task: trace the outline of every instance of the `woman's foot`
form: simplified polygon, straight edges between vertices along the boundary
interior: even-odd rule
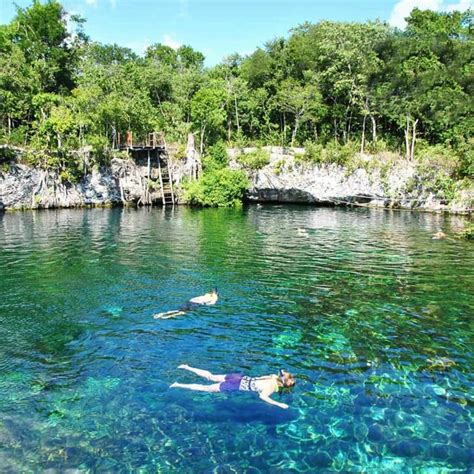
[[[171,387],[169,388],[173,388],[180,387],[181,384],[177,382],[175,382],[169,386]]]
[[[185,364],[180,364],[182,365],[178,366],[178,368],[187,370],[189,369],[189,365]]]

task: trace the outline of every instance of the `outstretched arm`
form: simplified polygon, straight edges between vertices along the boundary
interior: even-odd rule
[[[270,398],[270,394],[266,393],[261,393],[259,396],[261,400],[265,401],[265,402],[275,406],[277,406],[283,409],[286,409],[290,407],[286,404],[277,402]]]

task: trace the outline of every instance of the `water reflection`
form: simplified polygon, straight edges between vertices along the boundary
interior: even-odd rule
[[[266,472],[283,469],[312,472],[316,469],[328,470],[393,472],[429,469],[466,469],[473,464],[474,422],[472,328],[473,252],[470,242],[430,240],[438,228],[449,234],[460,218],[418,213],[365,210],[320,209],[300,206],[252,206],[241,210],[149,209],[102,209],[42,211],[0,214],[0,469],[8,471],[65,470],[145,470],[198,472]],[[170,382],[184,375],[175,369],[183,361],[218,373],[242,370],[254,375],[273,372],[283,365],[298,375],[299,383],[293,393],[281,396],[292,408],[287,413],[268,406],[244,393],[233,396],[185,393],[167,390]],[[157,322],[150,315],[171,309],[214,286],[220,287],[220,304],[189,313],[186,317]]]

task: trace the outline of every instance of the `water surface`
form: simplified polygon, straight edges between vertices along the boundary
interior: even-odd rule
[[[142,209],[36,211],[0,214],[0,471],[38,471],[43,469],[122,472],[315,472],[401,472],[462,472],[474,466],[473,245],[465,241],[432,241],[431,234],[441,229],[449,234],[459,225],[459,218],[420,213],[332,209],[291,206],[253,206],[242,210]],[[281,366],[295,373],[299,382],[292,392],[274,397],[290,405],[289,411],[269,406],[250,393],[207,394],[167,388],[172,381],[198,382],[199,378],[176,368],[182,362],[219,373],[242,371],[250,375],[274,374]],[[157,322],[151,314],[172,309],[217,285],[221,296],[218,304],[175,319]]]

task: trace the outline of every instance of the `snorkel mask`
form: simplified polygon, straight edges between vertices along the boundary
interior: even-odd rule
[[[279,374],[278,372],[279,378],[280,380],[283,386],[283,387],[287,388],[286,383],[285,385],[285,380],[284,373],[283,369],[279,369]]]
[[[289,385],[287,384],[287,380],[285,377],[285,373],[283,369],[279,369],[278,375],[279,377],[279,379],[282,385],[282,388],[287,389],[289,389],[293,387],[294,385],[294,379],[290,378],[290,380],[293,380],[293,383]]]

